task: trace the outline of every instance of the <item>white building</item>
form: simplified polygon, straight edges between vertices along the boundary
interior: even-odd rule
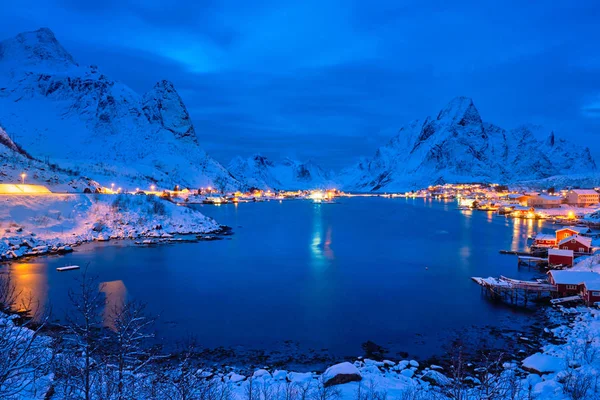
[[[566,197],[567,201],[567,204],[577,206],[587,206],[600,203],[600,194],[592,189],[573,189],[568,192]]]

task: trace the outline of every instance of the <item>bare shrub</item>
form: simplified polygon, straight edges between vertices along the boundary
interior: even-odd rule
[[[52,358],[52,353],[50,349],[50,339],[40,335],[48,320],[48,316],[34,315],[27,319],[22,323],[16,323],[20,319],[2,314],[0,318],[0,398],[7,399],[20,396],[27,391],[29,397],[36,389],[36,383],[41,377],[46,375],[50,372],[49,368]],[[6,279],[2,287],[8,289],[11,293],[15,293],[14,286]],[[5,298],[8,303],[15,304],[12,295]],[[31,310],[31,303],[27,304],[23,303],[24,310]]]

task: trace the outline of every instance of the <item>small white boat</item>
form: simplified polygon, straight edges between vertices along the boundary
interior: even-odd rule
[[[80,266],[76,265],[70,265],[72,266],[59,267],[55,269],[60,272],[72,270],[80,269]]]

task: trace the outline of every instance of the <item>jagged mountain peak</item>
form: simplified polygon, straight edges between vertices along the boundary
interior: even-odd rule
[[[55,67],[67,67],[78,66],[71,54],[60,44],[51,30],[47,28],[40,28],[39,30],[20,33],[14,37],[0,42],[0,61],[22,66],[35,66],[41,64],[49,64]]]
[[[433,119],[428,117],[423,124],[413,123],[406,126],[386,145],[377,149],[373,157],[343,171],[342,176],[346,189],[360,191],[407,190],[419,188],[438,182],[473,182],[482,181],[508,183],[520,180],[545,178],[553,175],[596,170],[596,165],[587,148],[581,147],[569,140],[559,139],[539,125],[522,125],[508,131],[490,123],[483,123],[480,115],[472,100],[466,97],[456,97]]]
[[[0,120],[7,132],[19,132],[19,142],[33,157],[49,159],[56,164],[83,169],[93,178],[102,182],[117,182],[124,187],[142,186],[150,182],[162,187],[185,186],[190,188],[212,186],[233,189],[240,186],[224,167],[209,156],[200,148],[189,113],[172,83],[166,80],[157,82],[146,94],[140,95],[123,83],[111,79],[98,71],[98,67],[83,68],[76,66],[71,55],[59,44],[51,30],[43,29],[33,32],[26,32],[1,42],[0,73]]]
[[[151,90],[144,94],[142,101],[142,108],[149,122],[158,122],[161,126],[174,134],[178,138],[188,138],[193,141],[197,141],[195,130],[189,114],[183,101],[177,92],[173,83],[167,80],[160,80]]]
[[[437,121],[446,121],[453,124],[457,124],[463,126],[474,124],[482,124],[482,121],[479,112],[475,106],[473,101],[470,97],[460,96],[453,99],[447,104],[445,108],[440,111],[437,117]]]

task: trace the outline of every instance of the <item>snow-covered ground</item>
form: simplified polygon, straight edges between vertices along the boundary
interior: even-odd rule
[[[94,240],[107,240],[111,238],[165,237],[173,234],[202,233],[218,230],[219,226],[215,221],[190,208],[177,205],[154,196],[136,195],[70,194],[51,194],[47,195],[0,195],[0,258],[13,258],[33,253],[43,253],[54,247],[58,248]]]

